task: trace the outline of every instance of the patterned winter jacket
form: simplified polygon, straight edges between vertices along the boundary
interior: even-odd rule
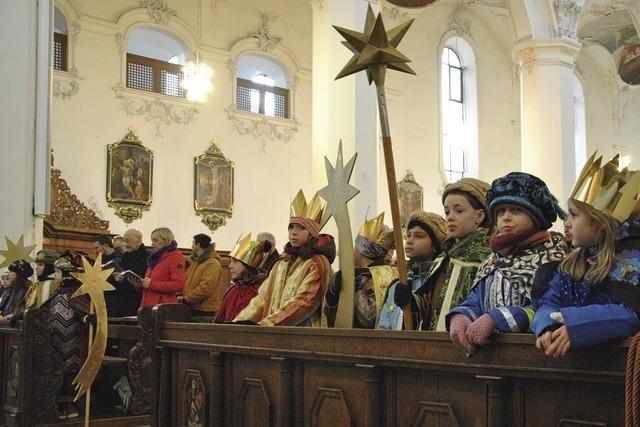
[[[445,318],[450,309],[459,305],[466,299],[474,282],[474,278],[481,263],[491,252],[489,248],[489,239],[486,230],[479,230],[459,240],[453,239],[446,240],[443,245],[443,252],[435,259],[426,279],[423,284],[414,294],[418,310],[418,329],[445,331]]]
[[[561,234],[548,232],[548,238],[539,241],[532,246],[516,249],[505,257],[494,251],[481,265],[478,270],[473,287],[466,301],[449,312],[447,316],[447,330],[451,315],[458,313],[463,314],[473,320],[486,313],[491,315],[499,332],[526,332],[535,312],[531,306],[531,293],[536,272],[541,265],[548,262],[559,261],[565,256],[567,249]]]
[[[555,312],[562,313],[562,318],[568,329],[572,348],[586,347],[633,335],[640,329],[638,314],[640,299],[640,219],[632,223],[625,223],[619,229],[616,237],[616,253],[612,267],[605,282],[594,288],[590,287],[584,280],[574,281],[570,275],[562,272],[556,272],[550,282],[549,287],[538,303],[539,307],[530,328],[538,336],[549,329],[555,329],[561,325],[549,315]],[[596,253],[592,250],[587,253]]]

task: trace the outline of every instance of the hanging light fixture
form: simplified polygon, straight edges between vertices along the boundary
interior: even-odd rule
[[[197,54],[195,63],[191,62],[186,63],[183,67],[183,88],[187,90],[187,99],[198,102],[204,102],[206,98],[206,94],[212,90],[211,80],[213,72],[209,66],[203,63],[199,63],[199,55]]]

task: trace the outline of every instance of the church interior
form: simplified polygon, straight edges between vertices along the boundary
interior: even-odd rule
[[[0,236],[37,250],[82,251],[94,258],[95,235],[120,236],[137,229],[149,250],[156,230],[167,227],[185,258],[197,253],[195,235],[207,235],[222,258],[221,282],[231,282],[230,264],[242,250],[242,235],[270,232],[278,252],[290,241],[292,217],[308,217],[314,194],[328,185],[330,166],[357,157],[347,181],[357,191],[339,225],[337,213],[320,230],[342,243],[347,228],[349,245],[369,219],[385,212],[385,226],[407,230],[416,210],[442,215],[447,186],[467,177],[489,183],[514,171],[540,178],[565,211],[592,153],[615,161],[620,172],[640,170],[640,0],[27,0],[4,0],[0,5],[3,94],[0,103],[2,129]],[[109,368],[127,377],[132,396],[126,414],[100,413],[100,391],[91,403],[94,425],[290,425],[404,425],[517,426],[640,425],[640,396],[627,393],[636,352],[636,340],[607,344],[562,358],[546,358],[532,351],[534,338],[524,334],[494,336],[488,346],[470,359],[458,350],[444,332],[359,330],[203,324],[181,303],[142,308],[137,318],[109,316],[108,340],[121,342],[118,354],[106,355],[96,381],[107,381]],[[51,392],[64,381],[46,368],[39,351],[50,339],[45,318],[30,309],[17,328],[0,319],[2,380],[0,425],[81,425],[81,418],[62,420]],[[333,26],[365,33],[370,11],[381,16],[387,31],[413,21],[397,48],[414,74],[388,67],[384,84],[387,116],[381,120],[376,87],[365,72],[335,79],[357,50]],[[386,137],[392,137],[395,199],[390,203]],[[339,245],[326,267],[338,271],[348,251]],[[293,204],[302,189],[309,207],[298,216]],[[562,220],[554,215],[553,231],[563,231]]]

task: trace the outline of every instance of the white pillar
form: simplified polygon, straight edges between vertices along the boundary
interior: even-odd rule
[[[521,163],[522,171],[533,174],[543,179],[560,202],[564,206],[575,179],[575,143],[573,75],[576,57],[580,48],[579,42],[566,38],[549,40],[529,40],[514,46],[514,58],[519,68],[520,81],[521,123]]]
[[[36,90],[38,14],[38,1],[9,0],[0,2],[0,39],[12,42],[0,44],[0,57],[9,59],[0,70],[0,80],[5,83],[0,104],[0,127],[4,133],[0,141],[2,147],[0,159],[0,238],[7,236],[14,240],[24,233],[26,243],[42,244],[41,219],[34,217],[35,164]],[[4,238],[0,242],[1,249],[5,247]]]
[[[357,151],[358,156],[351,183],[360,190],[360,194],[350,202],[352,227],[355,229],[359,227],[368,208],[370,217],[377,213],[378,161],[378,140],[377,109],[375,87],[369,86],[364,72],[335,81],[335,77],[353,54],[341,43],[343,39],[335,30],[332,25],[363,31],[368,2],[364,0],[312,0],[313,11],[313,109],[312,138],[312,180],[314,187],[318,189],[326,185],[324,159],[325,155],[334,163],[336,156],[338,144],[342,139],[345,162]]]

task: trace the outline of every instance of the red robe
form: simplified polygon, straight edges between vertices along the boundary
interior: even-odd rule
[[[215,323],[222,323],[228,321],[232,321],[249,303],[257,294],[260,286],[267,276],[264,275],[260,275],[252,282],[247,284],[243,284],[233,281],[224,294],[222,302],[214,320]]]

